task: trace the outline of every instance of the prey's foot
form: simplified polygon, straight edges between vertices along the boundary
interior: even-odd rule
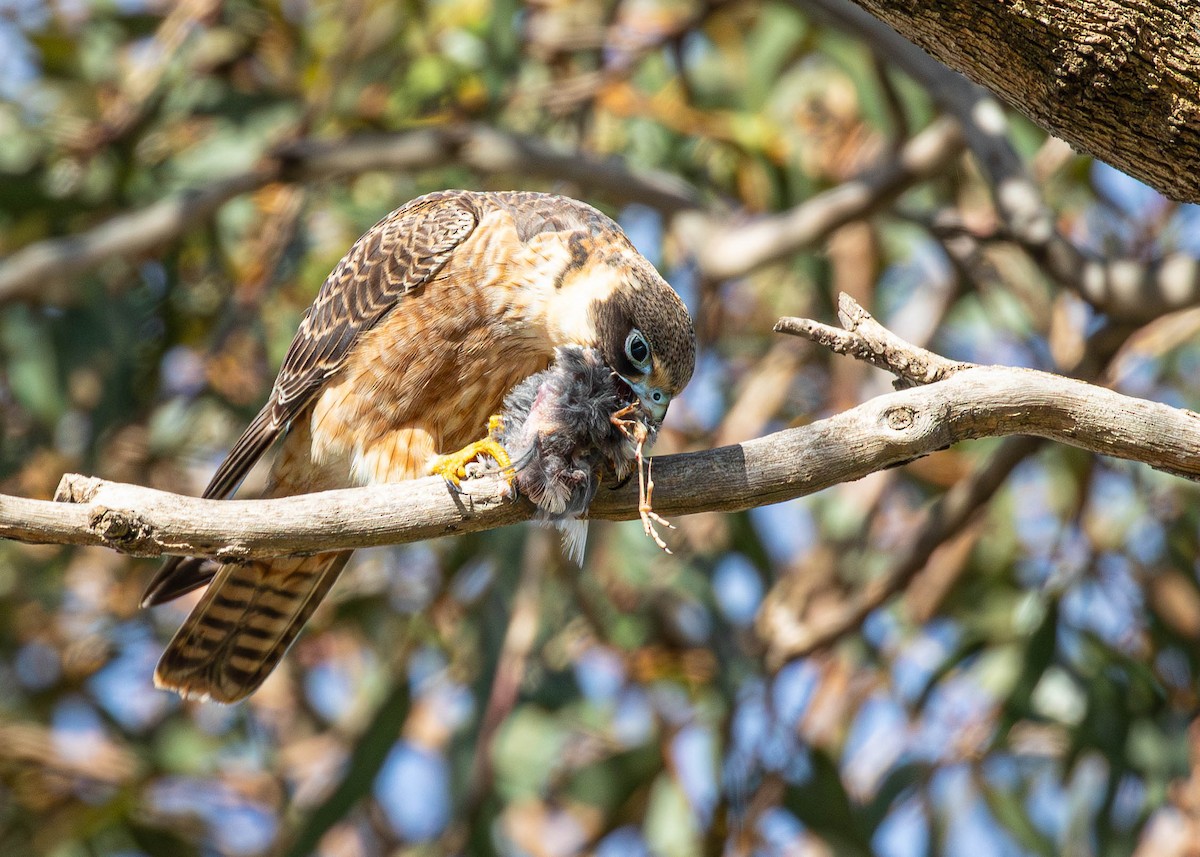
[[[460,489],[462,481],[480,476],[490,471],[497,470],[504,475],[510,486],[514,478],[512,462],[506,450],[496,438],[502,427],[502,418],[498,415],[493,415],[488,422],[488,437],[476,441],[457,451],[435,458],[430,468],[431,474],[440,475],[456,490]],[[494,461],[494,467],[488,464]]]
[[[642,480],[641,453],[641,445],[639,444],[638,452],[639,500],[639,513],[645,534],[653,540],[658,547],[668,554],[672,552],[660,535],[655,525],[660,525],[668,529],[675,529],[674,525],[653,510],[652,505],[654,484],[652,476],[652,459],[646,462],[646,472],[645,481]]]
[[[609,415],[610,422],[623,434],[630,439],[638,441],[639,428],[644,436],[647,430],[638,420],[627,418],[636,411],[636,406],[632,403]]]
[[[654,484],[652,476],[652,461],[645,458],[644,453],[645,446],[650,439],[650,431],[644,422],[635,418],[628,418],[636,411],[636,405],[630,404],[610,415],[610,421],[615,427],[636,444],[635,454],[639,488],[639,514],[645,534],[654,541],[657,546],[668,554],[673,553],[659,533],[656,524],[672,530],[676,527],[652,509]]]

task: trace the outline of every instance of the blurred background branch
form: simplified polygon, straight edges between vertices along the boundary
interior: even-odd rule
[[[280,146],[252,170],[153,204],[137,212],[120,215],[81,234],[37,242],[0,260],[0,300],[63,301],[63,284],[111,259],[133,259],[150,253],[212,217],[221,206],[236,197],[281,181],[301,183],[345,178],[373,171],[415,171],[459,163],[483,175],[517,173],[576,183],[580,187],[607,195],[613,203],[640,202],[670,214],[698,206],[698,194],[674,175],[630,170],[618,160],[552,146],[537,138],[514,135],[480,125],[465,124],[334,141],[294,141]]]

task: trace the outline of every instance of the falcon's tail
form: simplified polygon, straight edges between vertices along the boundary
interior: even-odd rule
[[[176,691],[185,697],[208,698],[228,704],[241,699],[255,690],[272,671],[345,566],[351,550],[299,558],[283,558],[221,566],[204,596],[174,637],[159,662],[155,674],[155,685]]]

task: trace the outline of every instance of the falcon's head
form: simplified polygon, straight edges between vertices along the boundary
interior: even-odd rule
[[[639,253],[617,223],[589,205],[570,198],[535,194],[513,194],[510,201],[518,235],[530,248],[539,285],[531,291],[542,294],[550,348],[569,345],[595,349],[635,398],[656,427],[662,421],[671,400],[683,389],[692,376],[695,364],[696,340],[693,325],[682,300],[648,260]]]
[[[662,422],[671,401],[685,386],[692,376],[695,364],[696,340],[692,323],[682,300],[647,261],[638,256],[634,262],[623,267],[621,279],[616,287],[591,303],[589,314],[596,338],[590,345],[600,351],[609,367],[632,391],[656,427]]]

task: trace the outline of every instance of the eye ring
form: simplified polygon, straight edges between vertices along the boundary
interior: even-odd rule
[[[651,363],[651,350],[648,342],[640,330],[635,328],[630,331],[625,341],[625,355],[636,368],[643,371],[648,370]]]

